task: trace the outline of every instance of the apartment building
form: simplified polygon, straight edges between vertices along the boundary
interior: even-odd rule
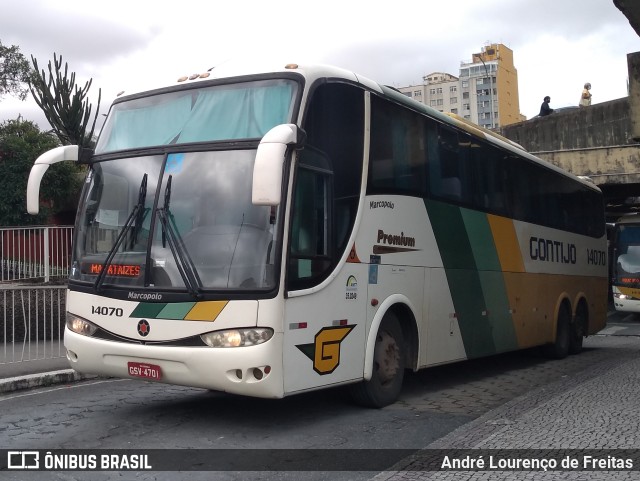
[[[406,95],[422,103],[443,112],[454,113],[483,127],[491,129],[521,121],[525,119],[519,112],[518,82],[517,73],[513,60],[513,51],[502,44],[491,44],[483,47],[479,53],[474,53],[471,60],[461,62],[458,78],[448,73],[436,72],[423,76],[423,84],[398,88]]]

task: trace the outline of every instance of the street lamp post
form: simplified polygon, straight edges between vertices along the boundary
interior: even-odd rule
[[[490,82],[490,107],[491,111],[490,112],[491,126],[492,130],[495,126],[494,119],[494,115],[493,92],[493,86],[492,77],[489,73],[489,69],[484,61],[479,55],[475,57],[483,64],[485,72]]]

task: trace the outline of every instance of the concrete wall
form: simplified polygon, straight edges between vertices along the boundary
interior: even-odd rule
[[[631,136],[635,142],[640,142],[640,53],[627,54],[627,60],[629,76],[629,100],[630,108],[632,113],[631,118],[631,127],[632,129]]]
[[[602,187],[624,184],[637,184],[636,195],[640,197],[640,133],[640,52],[627,55],[629,74],[629,97],[595,104],[588,107],[563,109],[545,117],[537,117],[527,121],[505,126],[499,130],[502,135],[518,143],[535,155],[577,175],[588,175],[594,182]]]
[[[501,134],[523,146],[527,150],[531,152],[547,152],[576,149],[584,149],[597,147],[625,145],[632,142],[632,127],[629,98],[624,98],[616,100],[592,105],[588,107],[567,109],[556,112],[549,116],[543,117],[537,117],[527,121],[502,127]]]

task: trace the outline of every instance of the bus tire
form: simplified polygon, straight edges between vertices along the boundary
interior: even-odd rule
[[[586,331],[588,316],[586,306],[581,301],[577,308],[575,318],[571,328],[569,347],[568,352],[571,354],[579,354],[583,348],[583,341]]]
[[[354,401],[358,404],[366,407],[381,408],[394,403],[397,399],[401,390],[404,374],[404,362],[406,351],[402,329],[395,314],[387,312],[378,330],[374,352],[373,371],[371,379],[351,386],[350,393]]]
[[[545,354],[549,357],[555,359],[563,359],[568,355],[569,351],[571,332],[571,325],[570,321],[571,317],[570,310],[566,304],[562,304],[558,313],[556,335],[555,341],[545,347]]]

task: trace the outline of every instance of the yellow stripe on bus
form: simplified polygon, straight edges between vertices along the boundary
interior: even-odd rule
[[[511,219],[488,214],[487,217],[493,236],[496,249],[503,272],[525,272],[524,262],[522,256],[514,225]]]
[[[204,301],[200,302],[197,302],[184,318],[184,320],[203,321],[208,321],[213,322],[219,315],[229,302],[227,301]]]
[[[619,290],[621,294],[631,297],[635,299],[640,299],[640,289],[620,286],[616,286],[618,290]]]

